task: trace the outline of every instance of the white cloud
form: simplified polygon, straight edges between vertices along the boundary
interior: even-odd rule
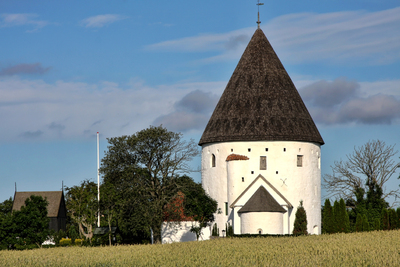
[[[14,14],[2,14],[0,15],[1,19],[0,26],[3,27],[10,27],[28,25],[33,25],[35,29],[28,31],[31,32],[35,31],[49,24],[47,21],[41,20],[37,20],[38,15],[37,14],[33,14],[25,13],[26,14],[18,13]]]
[[[175,110],[174,105],[186,95],[197,89],[202,90],[223,91],[223,83],[184,83],[172,85],[163,85],[156,87],[146,86],[142,81],[134,79],[123,85],[110,82],[104,82],[97,84],[58,81],[53,85],[37,79],[33,81],[21,79],[17,77],[0,78],[0,123],[3,129],[0,133],[0,139],[7,142],[29,138],[35,138],[39,140],[80,138],[92,135],[99,131],[106,136],[119,136],[125,134],[131,134],[148,126],[163,114],[169,114]],[[196,130],[196,121],[192,128]]]
[[[116,14],[105,14],[103,15],[99,15],[90,17],[83,20],[81,22],[82,25],[88,28],[100,28],[120,20],[126,19],[128,17]]]
[[[327,60],[334,63],[351,59],[357,63],[364,61],[376,64],[386,64],[394,62],[400,58],[400,7],[377,12],[355,11],[347,11],[321,14],[313,13],[303,13],[284,15],[276,18],[262,25],[262,29],[282,60],[295,63]],[[213,51],[218,54],[205,61],[219,61],[239,58],[244,50],[254,31],[253,27],[220,34],[206,34],[158,43],[147,46],[146,49],[166,51],[187,52],[196,52]]]

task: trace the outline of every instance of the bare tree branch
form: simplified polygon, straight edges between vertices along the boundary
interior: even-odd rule
[[[373,185],[375,182],[383,191],[383,198],[385,199],[391,196],[397,196],[399,192],[399,189],[393,190],[387,190],[385,185],[400,166],[400,162],[396,162],[393,158],[397,153],[394,149],[395,145],[391,145],[387,146],[383,141],[377,140],[373,140],[358,148],[355,147],[353,153],[347,156],[347,161],[335,161],[333,166],[331,166],[333,173],[332,175],[326,173],[323,177],[323,186],[329,193],[327,197],[334,197],[355,200],[355,193],[357,188],[363,188],[367,192]]]

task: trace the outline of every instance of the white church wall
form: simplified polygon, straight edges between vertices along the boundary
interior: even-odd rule
[[[246,213],[240,213],[241,221],[241,234],[259,234],[260,229],[262,234],[283,234],[283,214],[278,212],[250,212]]]
[[[189,231],[193,225],[197,226],[199,222],[191,221],[184,221],[182,222],[164,222],[162,226],[161,236],[163,244],[168,243],[181,242],[196,241],[196,234]],[[209,240],[211,235],[211,231],[210,227],[202,228],[202,234],[199,238],[199,241],[205,240]]]
[[[320,234],[321,217],[320,213],[321,201],[321,191],[320,148],[319,144],[304,142],[258,141],[260,142],[231,142],[204,144],[202,148],[202,185],[206,192],[217,201],[222,213],[216,215],[216,222],[220,230],[224,229],[228,218],[225,212],[225,203],[231,204],[232,199],[236,199],[242,192],[237,188],[245,188],[260,174],[268,180],[293,206],[293,211],[284,217],[284,233],[292,233],[296,209],[301,199],[307,212],[308,232]],[[249,160],[237,162],[233,161],[227,164],[226,159],[231,153],[247,156]],[[267,170],[260,170],[260,156],[267,156]],[[233,218],[234,230],[238,229],[236,223],[237,216],[234,214],[229,218]],[[297,166],[297,155],[302,156],[302,167]],[[216,166],[212,168],[212,153],[216,158]],[[266,187],[273,197],[280,203],[276,194]],[[243,200],[244,204],[252,195],[248,194]],[[233,165],[233,171],[228,173],[228,169]],[[243,176],[244,182],[240,183]],[[235,189],[230,187],[235,184]],[[258,187],[254,186],[254,192]],[[286,218],[290,214],[290,218]]]

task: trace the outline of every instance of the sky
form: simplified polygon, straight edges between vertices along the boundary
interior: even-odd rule
[[[257,0],[201,1],[97,1],[0,0],[0,202],[14,195],[15,183],[18,191],[50,191],[61,190],[62,184],[71,187],[86,179],[97,181],[97,149],[96,132],[100,132],[100,158],[107,149],[107,138],[133,134],[152,125],[162,125],[172,131],[181,132],[186,140],[193,138],[197,143],[216,104],[257,26]],[[325,142],[322,148],[322,175],[332,173],[330,166],[370,140],[382,140],[388,145],[395,145],[396,150],[400,148],[400,4],[398,0],[314,0],[300,1],[265,1],[260,8],[261,27],[291,77],[313,118]],[[399,188],[398,171],[387,185],[391,189]],[[194,168],[200,167],[200,156],[192,161]],[[199,183],[201,179],[200,173],[191,173],[192,177]],[[394,160],[399,161],[400,152]]]

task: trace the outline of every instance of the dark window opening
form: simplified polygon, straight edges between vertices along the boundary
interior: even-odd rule
[[[251,148],[248,148],[248,152],[251,152]]]
[[[212,167],[216,167],[216,158],[214,154],[212,154]]]
[[[260,156],[260,170],[267,170],[267,160],[266,156]]]
[[[265,151],[268,152],[268,148],[265,148]]]
[[[251,174],[254,174],[254,171],[251,171]]]
[[[303,163],[303,156],[301,155],[297,155],[297,167],[302,167]]]
[[[242,182],[244,182],[244,177],[242,177]]]
[[[278,171],[276,171],[276,174],[278,174]]]
[[[225,202],[225,215],[228,215],[228,202]]]
[[[283,151],[286,152],[286,148],[284,148]]]

